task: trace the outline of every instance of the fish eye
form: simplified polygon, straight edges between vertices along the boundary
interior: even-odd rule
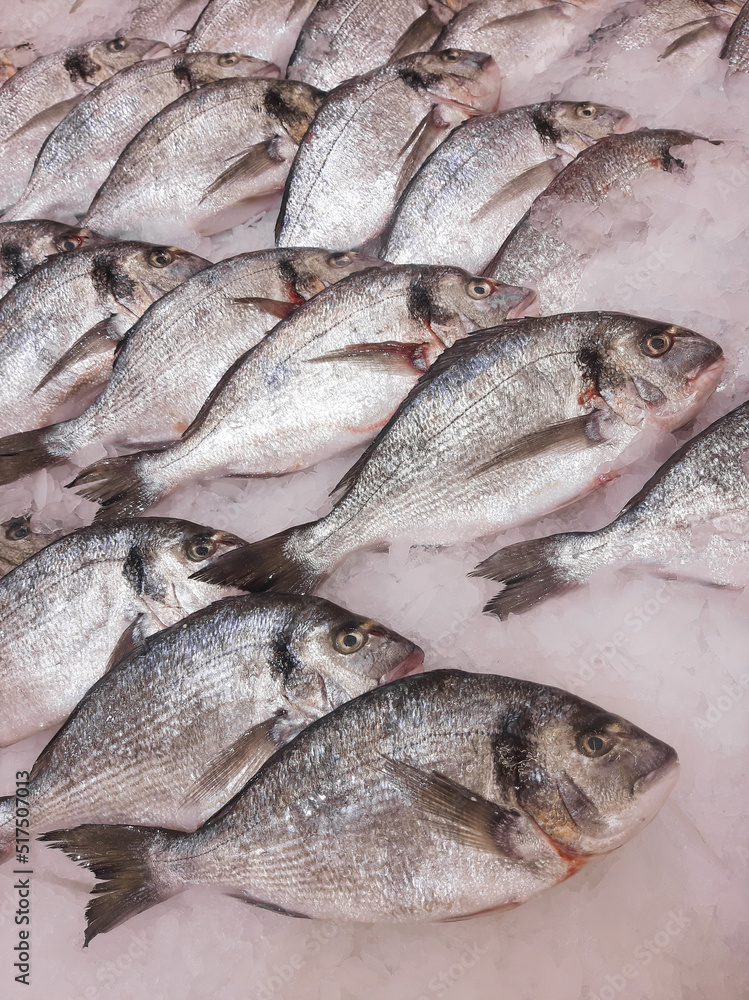
[[[596,109],[594,105],[589,103],[578,104],[576,108],[576,113],[579,117],[590,118],[595,117]]]
[[[641,350],[644,355],[651,357],[658,357],[663,355],[669,351],[673,345],[674,339],[672,335],[666,332],[661,332],[645,337],[641,345]]]
[[[26,537],[30,534],[30,528],[24,523],[15,523],[17,524],[12,524],[6,529],[5,534],[6,539],[13,541],[22,539]]]
[[[148,260],[151,265],[158,268],[162,268],[168,266],[174,259],[173,255],[168,251],[163,249],[153,251],[149,255]]]
[[[70,236],[62,240],[58,244],[58,249],[65,251],[71,251],[80,248],[83,244],[84,240],[79,237],[74,237]]]
[[[461,51],[456,49],[446,49],[441,54],[441,60],[449,62],[456,62],[460,60],[462,55]]]
[[[214,540],[204,537],[199,537],[188,542],[185,547],[185,553],[188,559],[192,561],[201,561],[206,559],[215,554],[217,548],[217,544]]]
[[[224,53],[218,57],[217,61],[220,66],[231,66],[237,64],[239,60],[239,55],[236,53]]]
[[[348,253],[336,253],[329,256],[328,261],[331,266],[338,267],[344,267],[350,262],[352,258],[358,256],[353,251]]]
[[[468,293],[472,298],[479,299],[487,297],[492,291],[492,286],[488,281],[477,279],[469,281],[467,288]]]
[[[114,52],[119,52],[127,49],[129,42],[123,38],[115,38],[107,43],[107,50]]]
[[[583,755],[593,758],[602,756],[610,750],[613,742],[609,737],[596,733],[590,733],[582,737],[578,744],[578,748]]]
[[[354,627],[351,627],[340,630],[334,637],[334,644],[338,651],[344,654],[348,654],[356,652],[364,646],[367,641],[367,636],[361,629]]]

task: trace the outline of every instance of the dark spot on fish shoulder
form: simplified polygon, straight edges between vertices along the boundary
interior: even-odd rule
[[[107,256],[97,256],[93,260],[91,272],[92,283],[97,294],[103,297],[111,297],[120,300],[132,295],[136,287],[136,283],[120,269],[113,265],[112,261]]]
[[[164,587],[157,587],[153,578],[149,575],[147,565],[142,552],[137,544],[133,544],[129,550],[123,566],[123,574],[127,582],[138,595],[143,595],[158,600],[163,599],[165,592]]]
[[[87,53],[74,51],[65,58],[63,65],[70,78],[71,82],[75,83],[81,81],[90,82],[97,72],[101,69],[100,65],[91,58]]]
[[[264,108],[268,116],[276,120],[291,137],[294,141],[299,142],[307,131],[311,118],[310,109],[304,106],[304,102],[294,98],[293,94],[276,87],[270,86],[266,91],[264,99]]]
[[[289,647],[287,638],[280,637],[276,639],[273,648],[273,654],[271,663],[272,669],[283,677],[284,681],[288,681],[291,676],[296,670],[300,668],[300,664],[293,652]]]
[[[14,277],[15,279],[19,279],[25,275],[29,269],[29,263],[24,252],[24,248],[18,244],[6,244],[0,251],[0,257],[3,263],[3,270]]]
[[[172,71],[177,82],[187,90],[191,90],[195,88],[195,86],[189,66],[183,61],[180,62],[176,63]]]
[[[576,355],[575,362],[582,375],[582,379],[586,386],[598,393],[604,366],[600,351],[597,345],[588,343],[581,346]]]
[[[439,82],[440,77],[434,74],[420,73],[409,67],[402,67],[397,70],[397,75],[404,83],[408,87],[418,92],[422,92]]]
[[[495,780],[504,793],[511,796],[519,782],[520,767],[528,760],[529,750],[527,738],[522,733],[523,727],[528,725],[523,714],[513,713],[500,720],[498,732],[492,738],[492,754]]]
[[[407,305],[408,313],[411,319],[417,322],[428,322],[432,315],[432,302],[428,293],[419,279],[415,278],[411,283],[408,292],[408,298]]]
[[[554,145],[561,139],[562,133],[555,123],[547,118],[541,111],[535,109],[530,112],[530,120],[538,135],[543,145]]]
[[[279,276],[289,295],[289,301],[300,304],[305,301],[298,291],[297,286],[300,276],[295,267],[293,261],[285,259],[278,262]]]

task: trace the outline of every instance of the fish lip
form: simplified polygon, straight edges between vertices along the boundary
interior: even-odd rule
[[[667,758],[662,764],[635,781],[633,788],[634,795],[641,794],[673,773],[673,783],[675,784],[680,768],[680,762],[677,753],[673,748],[669,748],[670,752]]]
[[[385,684],[398,679],[418,673],[423,673],[424,653],[419,647],[415,647],[413,651],[402,661],[384,674],[379,683],[381,685]]]
[[[613,134],[620,134],[634,130],[636,124],[633,117],[628,113],[624,113],[622,117],[615,125],[613,129]]]
[[[715,360],[704,362],[685,377],[685,381],[690,384],[699,379],[714,372],[722,373],[725,366],[725,356],[721,350],[720,354]]]
[[[536,301],[538,297],[534,290],[528,289],[522,300],[508,311],[506,319],[518,319],[523,317],[526,313],[527,309],[531,307]]]
[[[258,78],[281,79],[283,75],[281,69],[274,63],[270,62],[253,73],[253,77]]]
[[[170,54],[174,54],[172,48],[166,43],[157,40],[152,47],[143,55],[143,59],[153,59],[165,57]]]

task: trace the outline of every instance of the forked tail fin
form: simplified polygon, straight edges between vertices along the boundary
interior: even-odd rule
[[[13,434],[0,439],[0,485],[5,485],[39,470],[61,464],[67,460],[67,456],[51,451],[47,442],[47,432],[51,429],[47,427]]]
[[[76,490],[80,495],[101,504],[95,520],[100,521],[139,515],[168,494],[169,490],[161,487],[154,483],[145,481],[138,463],[146,453],[142,452],[101,460],[84,469],[68,486],[72,489],[81,486],[86,488]]]

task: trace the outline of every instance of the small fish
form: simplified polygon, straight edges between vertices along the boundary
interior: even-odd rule
[[[625,844],[656,816],[677,780],[679,763],[675,750],[624,719],[560,689],[500,676],[438,670],[375,688],[310,725],[266,763],[226,808],[192,834],[144,826],[86,826],[52,832],[42,837],[100,878],[87,908],[86,942],[142,911],[196,884],[213,885],[245,902],[291,916],[341,921],[404,922],[457,919],[518,905],[578,872],[586,863]]]
[[[471,574],[504,583],[504,589],[483,608],[504,621],[511,613],[520,614],[546,599],[584,585],[596,570],[606,565],[643,567],[661,576],[686,579],[716,586],[743,586],[748,582],[749,548],[749,484],[745,467],[749,445],[749,403],[742,404],[681,447],[627,504],[616,519],[598,531],[562,533],[505,547],[482,562]]]
[[[317,718],[381,683],[423,670],[423,653],[415,644],[368,617],[355,614],[319,598],[287,595],[245,596],[224,599],[145,640],[132,654],[115,665],[86,693],[67,722],[38,757],[28,786],[31,821],[35,831],[83,823],[131,823],[194,830],[236,794],[267,758]],[[0,863],[15,844],[15,797],[0,799]]]
[[[240,358],[221,379],[180,441],[166,449],[104,460],[84,470],[71,485],[82,487],[80,493],[101,503],[100,518],[138,513],[192,479],[226,475],[257,476],[280,475],[308,467],[345,450],[372,440],[416,382],[449,344],[475,330],[504,319],[510,311],[523,309],[535,297],[525,289],[510,288],[456,269],[403,266],[358,273],[321,292],[275,327],[258,345]]]
[[[342,84],[327,97],[298,151],[288,179],[277,227],[277,244],[282,246],[305,245],[359,246],[376,238],[386,225],[400,193],[427,156],[452,127],[472,113],[497,110],[499,87],[496,63],[483,53],[448,50],[436,54],[419,53],[396,61]]]
[[[16,222],[0,222],[0,298],[6,294],[18,280],[56,254],[108,243],[106,239],[88,229],[79,228],[48,220],[27,220]]]
[[[86,404],[110,375],[115,349],[124,334],[152,302],[207,265],[208,261],[180,249],[133,242],[97,245],[70,253],[58,254],[18,281],[0,303],[0,433],[11,434],[48,424],[57,407],[71,399]]]
[[[299,248],[265,250],[239,255],[202,270],[152,305],[122,340],[108,384],[90,407],[77,417],[49,427],[0,439],[0,482],[63,462],[86,445],[98,442],[128,448],[161,445],[178,440],[200,412],[203,403],[228,369],[281,319],[290,315],[300,304],[349,275],[372,268],[388,267],[382,262],[358,253]]]
[[[32,524],[29,513],[8,519],[0,524],[0,577],[5,575],[32,555],[61,536],[63,532],[55,532],[43,533],[36,530]]]
[[[198,584],[189,578],[192,572],[242,541],[234,535],[173,518],[146,518],[78,529],[47,546],[0,579],[0,684],[4,693],[0,704],[0,746],[6,746],[65,720],[89,687],[144,637],[175,622],[230,592],[224,589]]]
[[[558,101],[527,106],[469,119],[455,129],[429,157],[400,197],[383,240],[382,258],[397,263],[453,264],[480,274],[494,256],[497,249],[532,203],[568,161],[593,142],[614,131],[621,132],[632,122],[626,112],[590,102]]]
[[[317,521],[294,527],[229,554],[199,577],[257,591],[311,592],[341,561],[356,550],[385,548],[394,538],[424,545],[443,545],[485,536],[542,516],[588,494],[616,476],[625,450],[644,429],[667,431],[683,425],[700,410],[717,385],[725,362],[719,345],[687,329],[618,313],[592,312],[518,320],[459,341],[434,364],[365,453],[337,485],[338,498],[329,514]]]
[[[554,178],[546,189],[537,197],[524,217],[505,240],[485,273],[501,281],[526,284],[538,292],[541,313],[553,313],[575,307],[578,297],[578,288],[592,249],[579,234],[580,226],[565,225],[564,208],[569,204],[601,205],[613,190],[627,193],[632,183],[652,169],[674,172],[684,168],[684,163],[671,153],[672,148],[688,145],[703,138],[684,131],[664,129],[639,129],[630,133],[609,135],[582,152]]]
[[[749,4],[744,3],[743,7],[733,23],[727,36],[720,57],[727,61],[726,75],[730,76],[736,73],[746,73],[749,69]]]
[[[139,61],[162,46],[161,42],[140,38],[117,37],[109,40],[98,40],[43,56],[19,70],[0,89],[0,206],[10,205],[20,196],[29,177],[40,146],[49,133],[86,93],[118,71]]]
[[[219,79],[238,77],[278,77],[281,71],[273,64],[236,53],[201,53],[144,61],[119,72],[83,98],[48,136],[37,158],[30,180],[20,200],[5,213],[4,219],[34,218],[41,216],[68,219],[83,215],[128,143],[164,108],[187,92]]]
[[[184,95],[155,116],[126,147],[95,197],[83,222],[116,239],[135,234],[164,240],[166,234],[197,228],[206,233],[215,232],[249,218],[262,198],[281,191],[297,147],[322,100],[322,93],[294,80],[232,79],[216,81]]]

